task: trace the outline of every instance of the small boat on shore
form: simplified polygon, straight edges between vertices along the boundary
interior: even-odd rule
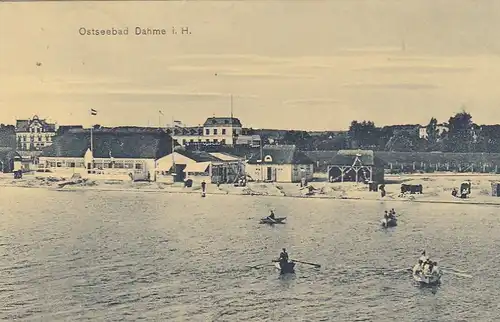
[[[424,270],[423,270],[421,265],[417,263],[413,268],[412,272],[414,280],[417,282],[421,284],[428,285],[435,285],[439,283],[443,273],[439,268],[435,269],[434,269],[432,273],[424,273]]]
[[[381,225],[386,228],[389,227],[393,227],[397,226],[397,218],[393,217],[394,218],[383,218],[381,221]]]
[[[289,261],[282,267],[280,262],[275,262],[275,266],[279,271],[280,269],[280,274],[291,274],[295,273],[294,269],[295,265],[295,262],[291,261]]]
[[[265,217],[260,219],[260,224],[285,224],[284,220],[288,217],[277,217],[273,219],[269,217]]]

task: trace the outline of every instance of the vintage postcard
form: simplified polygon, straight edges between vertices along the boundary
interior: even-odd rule
[[[499,321],[498,299],[500,176],[500,97],[496,88],[500,73],[500,38],[495,34],[500,23],[500,2],[460,0],[309,0],[180,1],[0,1],[0,317],[6,321]]]

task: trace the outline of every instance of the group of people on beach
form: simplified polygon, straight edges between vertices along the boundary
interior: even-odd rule
[[[415,272],[417,273],[421,272],[425,275],[431,275],[439,271],[436,261],[431,261],[427,255],[426,256],[426,251],[424,250],[421,255],[418,262],[419,266],[419,269]]]
[[[384,214],[384,218],[387,220],[392,220],[396,219],[396,213],[393,207],[392,209],[388,211],[386,210]]]

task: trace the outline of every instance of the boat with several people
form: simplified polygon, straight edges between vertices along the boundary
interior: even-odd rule
[[[413,277],[415,281],[421,284],[430,285],[435,285],[439,283],[443,274],[442,270],[437,266],[437,262],[430,260],[426,255],[425,250],[424,250],[417,264],[413,267],[412,271]]]
[[[394,209],[391,209],[389,213],[386,209],[384,216],[384,217],[381,221],[382,226],[385,227],[393,227],[397,226],[397,218],[396,218]]]

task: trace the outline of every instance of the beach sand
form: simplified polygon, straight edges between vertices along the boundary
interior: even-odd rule
[[[481,204],[500,205],[500,198],[492,196],[491,182],[500,182],[500,175],[480,174],[473,173],[465,174],[441,173],[399,175],[401,176],[386,175],[385,189],[387,193],[382,199],[380,192],[370,192],[367,184],[359,183],[329,183],[324,174],[319,173],[315,175],[315,180],[307,184],[314,189],[310,194],[308,188],[301,188],[299,183],[274,183],[248,182],[246,187],[237,187],[227,184],[222,184],[218,187],[214,184],[207,184],[207,195],[214,194],[310,198],[345,199],[411,202]],[[153,182],[141,182],[102,180],[86,180],[77,184],[70,184],[60,187],[66,183],[71,182],[69,178],[40,176],[35,174],[25,174],[22,179],[13,179],[12,174],[1,174],[0,179],[0,186],[35,188],[47,188],[53,190],[88,190],[111,191],[134,191],[168,193],[196,193],[201,194],[201,185],[195,184],[191,188],[184,187],[183,183],[168,184]],[[460,185],[465,180],[470,180],[472,185],[471,192],[468,198],[462,199],[452,196],[451,192],[453,188],[459,189]],[[408,194],[400,196],[401,183],[410,184],[423,184],[423,194]]]

